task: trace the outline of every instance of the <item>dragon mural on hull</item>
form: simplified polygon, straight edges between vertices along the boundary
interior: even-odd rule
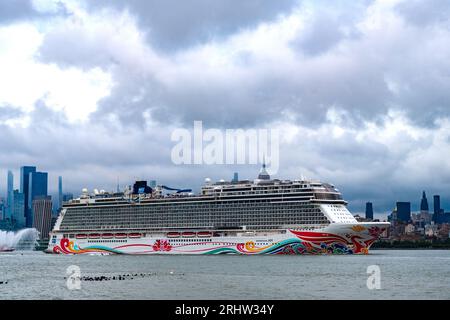
[[[293,237],[278,241],[265,246],[257,246],[254,241],[249,241],[233,244],[227,242],[213,241],[214,245],[210,242],[203,242],[199,239],[196,243],[172,245],[168,239],[158,239],[152,243],[144,244],[127,244],[111,248],[107,246],[97,245],[82,247],[66,238],[62,238],[59,244],[53,247],[53,253],[68,254],[82,254],[97,253],[120,254],[230,254],[286,254],[290,255],[295,254],[368,254],[369,249],[373,242],[377,240],[385,228],[380,228],[375,226],[367,229],[361,226],[354,226],[351,233],[347,233],[343,235],[339,235],[332,233],[327,233],[289,230]],[[362,234],[357,234],[365,230],[365,236]],[[198,248],[192,249],[193,246]]]

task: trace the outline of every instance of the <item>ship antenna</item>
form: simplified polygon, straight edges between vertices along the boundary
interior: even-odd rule
[[[262,167],[258,176],[258,179],[263,180],[270,180],[270,175],[267,173],[266,168],[265,158],[265,154],[263,154],[263,162]]]

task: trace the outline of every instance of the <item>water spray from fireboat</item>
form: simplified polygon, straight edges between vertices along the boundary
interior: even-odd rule
[[[17,250],[34,250],[38,244],[39,236],[39,232],[34,228],[27,228],[17,231],[6,231],[0,230],[0,252],[5,252]]]

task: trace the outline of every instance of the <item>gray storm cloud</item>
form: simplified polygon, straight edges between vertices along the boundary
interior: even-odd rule
[[[68,13],[63,3],[64,2],[56,2],[53,10],[50,12],[39,10],[32,0],[6,0],[0,2],[0,26],[11,23],[37,19],[45,19],[52,18],[58,16],[64,16]]]
[[[439,25],[445,24],[448,28],[450,25],[450,6],[447,0],[431,0],[427,1],[419,0],[412,0],[408,1],[402,2],[397,5],[397,12],[404,16],[407,21],[418,26],[423,27],[436,24]]]
[[[390,7],[376,1],[362,1],[349,4],[341,2],[328,6],[321,2],[276,1],[262,7],[260,1],[197,1],[175,2],[173,1],[95,1],[70,12],[70,4],[63,3],[65,10],[47,19],[45,28],[41,27],[42,40],[34,56],[36,63],[56,66],[62,70],[102,71],[111,77],[111,91],[99,100],[85,122],[74,122],[44,98],[36,101],[32,111],[24,111],[17,106],[0,101],[0,147],[9,153],[0,155],[0,168],[4,170],[34,163],[56,175],[63,174],[68,188],[75,192],[84,186],[114,188],[118,178],[124,183],[136,178],[152,178],[183,187],[198,187],[206,176],[216,179],[229,178],[236,169],[244,177],[252,178],[258,170],[257,166],[176,166],[170,162],[171,131],[178,127],[192,128],[193,120],[202,120],[205,126],[219,128],[291,128],[280,145],[280,177],[295,178],[301,174],[335,183],[350,202],[350,209],[361,211],[365,201],[373,201],[378,212],[390,211],[397,200],[419,200],[423,188],[432,193],[442,193],[450,187],[450,168],[444,158],[449,156],[450,66],[450,30],[447,15],[449,5],[444,1],[433,0],[438,9],[425,9],[425,1],[403,1]],[[35,9],[25,0],[0,12],[0,25],[14,25],[18,20],[38,24],[34,19]],[[8,120],[28,117],[29,125],[24,127],[9,124]],[[450,195],[442,194],[445,204],[450,204]]]
[[[148,35],[148,41],[157,48],[165,51],[182,50],[187,47],[201,44],[213,40],[222,39],[245,28],[251,28],[261,22],[275,19],[278,15],[287,14],[298,2],[294,0],[283,0],[273,1],[249,0],[245,1],[235,0],[218,0],[214,1],[202,0],[181,1],[173,0],[160,1],[156,0],[141,1],[137,0],[100,0],[86,2],[91,9],[98,10],[106,8],[118,10],[128,10],[137,17],[138,24]]]
[[[45,62],[55,62],[64,67],[73,66],[89,69],[98,66],[111,70],[116,83],[115,89],[110,96],[100,102],[96,119],[111,113],[118,114],[127,123],[141,123],[142,113],[149,110],[158,121],[175,121],[189,124],[198,118],[217,126],[246,127],[267,122],[284,114],[290,114],[301,125],[319,125],[324,120],[329,107],[338,107],[349,111],[354,124],[385,114],[389,108],[398,108],[407,111],[412,119],[420,125],[433,125],[435,118],[449,116],[447,104],[450,94],[448,77],[449,63],[445,58],[450,52],[449,29],[438,29],[422,30],[398,17],[386,21],[387,25],[383,28],[368,29],[359,25],[366,15],[371,3],[361,2],[367,6],[352,5],[353,15],[341,8],[330,13],[319,8],[312,18],[305,18],[308,24],[305,28],[297,30],[297,36],[288,44],[296,56],[285,61],[263,60],[251,48],[232,48],[242,51],[247,62],[243,66],[241,55],[231,61],[232,65],[219,70],[197,61],[183,61],[182,55],[160,54],[149,47],[149,59],[161,59],[151,64],[145,62],[146,57],[138,57],[130,51],[123,39],[113,36],[108,28],[91,28],[81,25],[60,28],[48,32],[40,49],[40,59]],[[168,68],[173,75],[181,80],[172,85],[158,79],[158,75],[165,78]],[[132,2],[127,6],[142,5],[140,13],[150,12],[151,3]],[[136,67],[136,60],[141,58],[144,67]],[[189,63],[198,64],[198,68],[189,68]],[[118,7],[125,6],[123,2],[114,2]],[[219,25],[224,22],[218,19],[213,21]],[[270,48],[276,55],[278,48]],[[228,37],[225,42],[233,42]]]
[[[31,0],[18,0],[16,1],[0,1],[0,24],[5,24],[17,20],[31,18],[40,14],[34,8]]]

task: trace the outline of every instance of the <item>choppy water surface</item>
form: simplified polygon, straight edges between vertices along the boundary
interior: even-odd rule
[[[369,256],[151,256],[126,256],[122,255],[100,256],[77,255],[73,256],[51,255],[40,252],[0,253],[0,290],[0,299],[450,299],[450,250],[373,250]],[[125,280],[91,281],[81,281],[81,290],[68,290],[66,283],[66,270],[71,265],[79,266],[82,277],[113,277],[125,276]],[[368,276],[366,268],[371,265],[379,265],[381,273],[381,290],[369,290],[366,285]]]

